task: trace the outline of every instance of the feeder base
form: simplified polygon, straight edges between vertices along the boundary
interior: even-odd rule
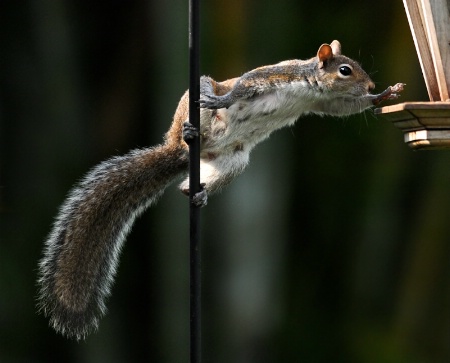
[[[403,131],[404,135],[404,140],[412,149],[450,149],[450,102],[408,102],[375,109],[375,115],[381,115]]]

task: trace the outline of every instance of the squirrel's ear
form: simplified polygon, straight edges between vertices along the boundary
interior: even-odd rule
[[[319,64],[319,68],[322,68],[324,63],[325,62],[333,58],[333,51],[330,45],[326,44],[322,44],[319,49],[317,53],[317,56]]]
[[[333,55],[341,55],[341,45],[339,41],[337,40],[333,40],[333,41],[330,45],[332,49],[333,53]]]

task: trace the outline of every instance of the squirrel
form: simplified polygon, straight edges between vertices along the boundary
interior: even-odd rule
[[[250,151],[274,131],[283,127],[292,125],[301,116],[309,114],[345,116],[361,112],[383,101],[397,98],[405,84],[399,83],[376,95],[369,93],[376,87],[358,63],[342,55],[340,42],[321,45],[315,57],[307,60],[290,60],[252,70],[239,77],[220,82],[203,75],[200,80],[200,132],[188,123],[188,91],[180,99],[171,126],[160,146],[133,150],[122,156],[116,156],[97,165],[71,190],[62,206],[46,241],[43,256],[39,263],[38,274],[39,295],[37,304],[39,311],[49,318],[51,326],[62,335],[79,340],[98,328],[99,320],[106,312],[105,299],[109,296],[122,247],[135,219],[158,200],[167,186],[188,172],[189,156],[188,141],[199,135],[201,142],[200,178],[202,189],[193,199],[193,203],[200,206],[207,204],[207,196],[220,190],[244,170],[249,161]],[[187,177],[180,185],[181,192],[189,196],[189,181]]]

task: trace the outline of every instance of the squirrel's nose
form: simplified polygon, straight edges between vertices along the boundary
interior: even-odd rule
[[[370,92],[374,90],[375,86],[376,85],[372,82],[371,81],[368,85],[368,91]]]

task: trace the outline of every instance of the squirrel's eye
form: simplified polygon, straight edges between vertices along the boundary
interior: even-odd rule
[[[351,75],[352,71],[351,67],[346,65],[343,65],[339,67],[339,73],[344,76],[348,76]]]

